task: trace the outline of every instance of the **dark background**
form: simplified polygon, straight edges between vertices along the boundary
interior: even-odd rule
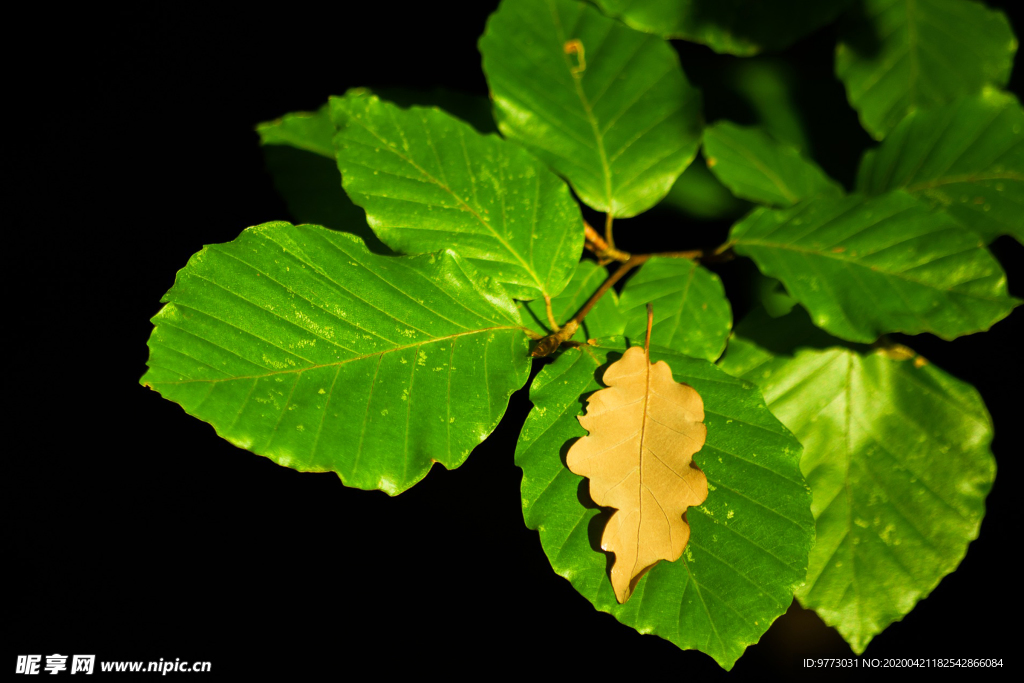
[[[230,241],[246,226],[289,217],[267,174],[253,125],[291,111],[312,109],[354,85],[436,87],[487,94],[475,42],[495,2],[467,3],[468,8],[377,2],[317,11],[280,5],[271,13],[138,9],[125,13],[50,16],[44,33],[11,31],[9,73],[19,98],[20,125],[8,134],[28,155],[10,186],[26,213],[8,232],[9,294],[8,361],[17,374],[6,451],[10,504],[6,614],[11,667],[16,654],[95,653],[100,660],[210,660],[215,674],[276,671],[289,676],[437,673],[599,676],[723,675],[710,657],[643,635],[597,611],[551,570],[536,533],[523,527],[514,454],[516,436],[530,406],[524,390],[513,396],[505,421],[456,472],[435,468],[422,483],[397,498],[343,487],[335,475],[297,473],[221,441],[211,428],[137,383],[145,369],[149,321],[178,269],[204,244]],[[908,616],[872,641],[865,657],[996,657],[1014,663],[1010,640],[1020,629],[1003,625],[1020,573],[1011,570],[1019,536],[1020,319],[1019,310],[988,332],[945,343],[927,334],[903,342],[982,391],[997,427],[998,476],[980,534],[960,567]],[[849,188],[860,152],[870,145],[832,72],[835,34],[827,27],[788,52],[801,76],[801,101],[816,160]],[[735,675],[799,674],[804,657],[851,656],[841,637],[795,605],[735,666]],[[715,246],[723,241],[729,224],[670,220],[657,212],[618,224],[620,247],[641,251]],[[714,70],[734,59],[677,41],[685,71],[704,88],[709,121],[730,113],[728,97],[715,95]],[[724,278],[738,320],[749,306],[749,265],[740,261],[714,267]],[[1011,293],[1024,297],[1024,248],[1003,237],[991,247],[1008,271]],[[1008,0],[987,3],[1007,10],[1021,36],[1021,8]],[[1020,70],[1011,89],[1022,93]]]

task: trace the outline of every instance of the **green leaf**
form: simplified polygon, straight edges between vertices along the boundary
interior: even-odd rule
[[[727,121],[721,121],[706,129],[703,142],[703,149],[709,167],[716,177],[738,197],[758,203],[776,206],[790,206],[804,199],[820,194],[839,196],[844,192],[839,184],[827,176],[817,164],[803,157],[795,147],[776,141],[761,129],[742,127]]]
[[[516,464],[523,469],[522,496],[526,525],[539,531],[542,545],[556,573],[568,579],[594,606],[643,633],[654,633],[685,649],[701,649],[729,670],[749,644],[755,643],[791,602],[793,589],[804,579],[807,555],[813,535],[810,495],[799,469],[800,444],[767,410],[758,392],[748,383],[733,379],[709,363],[651,347],[651,358],[669,362],[675,379],[692,385],[704,399],[708,441],[694,459],[710,481],[707,501],[686,513],[692,534],[683,556],[676,562],[660,562],[641,579],[628,603],[618,604],[609,580],[607,555],[599,550],[599,537],[607,516],[588,499],[586,481],[565,468],[564,457],[573,440],[586,434],[578,421],[586,395],[602,387],[595,381],[626,347],[621,340],[604,340],[597,346],[586,345],[565,350],[535,378],[529,393],[534,406],[522,430],[516,450]]]
[[[853,341],[871,342],[886,332],[920,333],[929,331],[946,340],[986,329],[1007,315],[1020,302],[1008,295],[1004,271],[976,236],[942,213],[933,213],[914,198],[899,190],[870,200],[860,196],[813,199],[787,210],[759,209],[733,227],[731,237],[737,253],[750,256],[764,274],[781,280],[790,294],[809,310],[815,323],[837,337]]]
[[[813,492],[813,510],[817,523],[817,540],[811,552],[806,583],[796,592],[799,601],[837,629],[859,655],[874,636],[911,611],[964,558],[969,542],[977,537],[987,495],[995,476],[995,462],[989,447],[993,434],[991,419],[977,390],[922,359],[905,349],[900,361],[866,348],[807,348],[793,342],[794,328],[801,328],[798,314],[769,322],[763,314],[755,321],[741,323],[721,365],[726,370],[759,384],[773,413],[798,436],[805,447],[801,465]],[[760,344],[766,336],[772,351]]]
[[[256,128],[263,145],[283,145],[306,151],[330,159],[334,158],[333,142],[334,126],[331,121],[328,106],[326,104],[315,112],[302,112],[290,113],[276,120],[258,124]]]
[[[390,253],[389,249],[378,240],[366,223],[364,211],[353,204],[342,188],[341,177],[334,160],[333,142],[334,127],[326,105],[315,112],[290,113],[279,119],[259,124],[256,129],[260,137],[266,163],[276,188],[285,201],[292,219],[300,223],[310,223],[357,234],[374,253]]]
[[[651,343],[688,356],[714,361],[721,355],[732,327],[731,308],[720,279],[717,275],[688,259],[655,257],[645,262],[623,287],[619,306],[626,319],[625,334],[633,343],[643,345],[646,335],[647,320],[646,303],[653,303],[653,319]]]
[[[912,110],[947,103],[960,95],[977,93],[987,84],[1006,86],[1018,43],[1004,14],[976,2],[963,0],[863,0],[860,13],[844,28],[836,53],[836,74],[845,84],[849,101],[858,112],[863,127],[877,139],[882,139]]]
[[[749,203],[738,199],[708,170],[703,159],[699,155],[697,160],[689,166],[676,181],[664,199],[654,209],[675,213],[679,213],[688,218],[699,220],[732,220],[744,214],[749,208]]]
[[[300,471],[335,471],[346,485],[398,494],[422,479],[435,461],[454,469],[499,423],[510,394],[524,384],[529,373],[528,342],[514,304],[500,286],[481,284],[463,258],[450,251],[410,258],[372,255],[357,237],[319,227],[271,223],[247,229],[233,242],[203,247],[178,274],[153,322],[148,373],[140,381],[211,425],[230,442]]]
[[[514,298],[525,299],[557,295],[569,281],[581,254],[584,238],[581,212],[565,184],[525,150],[494,135],[481,135],[467,124],[439,110],[414,107],[405,110],[359,91],[331,99],[332,116],[338,130],[334,141],[344,186],[352,200],[366,210],[368,222],[383,243],[400,253],[422,253],[452,247],[471,262],[480,275],[501,282]]]
[[[674,49],[664,40],[623,26],[586,4],[569,0],[504,0],[488,22],[479,44],[499,128],[506,137],[519,141],[571,183],[578,196],[589,206],[617,217],[630,217],[645,211],[662,199],[696,154],[701,133],[701,94],[687,82]],[[574,46],[582,48],[567,54]]]
[[[560,294],[552,299],[552,310],[558,324],[562,326],[583,306],[609,276],[606,269],[589,260],[583,260],[579,264],[569,283]],[[614,289],[610,289],[600,298],[581,323],[577,339],[585,340],[599,337],[622,335],[625,328],[625,320],[619,309],[618,296]],[[526,326],[532,330],[543,335],[551,334],[552,330],[548,320],[545,303],[541,299],[520,304],[521,316]]]
[[[679,38],[704,44],[716,52],[747,56],[766,50],[781,49],[803,36],[832,21],[853,0],[594,0],[609,15],[618,18],[633,28],[669,38]]]
[[[858,175],[858,187],[868,194],[878,194],[894,188],[903,188],[933,206],[940,207],[989,242],[1002,234],[1009,234],[1024,243],[1024,112],[1013,95],[987,88],[983,93],[962,98],[953,104],[911,113],[895,128],[878,148],[865,154]]]

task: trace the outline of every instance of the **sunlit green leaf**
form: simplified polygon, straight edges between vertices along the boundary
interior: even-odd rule
[[[837,628],[858,655],[876,634],[911,611],[964,558],[969,542],[977,537],[984,510],[984,500],[994,481],[995,463],[989,447],[993,434],[990,416],[977,390],[903,348],[897,360],[877,350],[839,346],[823,347],[820,337],[805,346],[809,324],[800,310],[775,321],[762,314],[740,324],[721,364],[725,370],[759,384],[773,413],[798,436],[804,447],[801,467],[812,489],[817,532],[805,584],[796,592],[800,602]]]
[[[806,158],[794,147],[777,141],[760,129],[739,126],[727,121],[721,121],[706,129],[702,147],[709,167],[716,177],[738,197],[758,203],[776,206],[790,206],[802,200],[820,194],[839,196],[843,193],[841,186],[829,177],[812,161]]]
[[[705,44],[717,52],[745,56],[768,50],[784,48],[799,38],[832,21],[853,0],[594,0],[604,11],[636,29],[671,38],[679,38]]]
[[[625,335],[636,344],[643,344],[646,336],[647,318],[646,305],[649,301],[653,306],[653,319],[651,343],[694,358],[705,358],[712,361],[721,355],[732,326],[731,308],[719,276],[688,259],[655,257],[647,261],[630,278],[623,289],[619,306],[626,319]]]
[[[529,299],[560,293],[575,270],[583,245],[582,215],[566,184],[520,147],[493,135],[481,135],[465,123],[437,109],[414,107],[405,110],[371,95],[355,92],[331,100],[332,117],[338,130],[334,142],[345,189],[354,202],[366,210],[368,222],[382,242],[399,253],[420,253],[453,247],[485,277],[496,279],[516,298]]]
[[[179,273],[157,316],[150,340],[149,370],[141,381],[182,406],[185,411],[209,423],[228,441],[300,471],[335,471],[346,485],[398,494],[422,479],[435,461],[454,469],[494,429],[504,412],[509,395],[526,381],[529,369],[528,342],[513,302],[500,286],[483,284],[463,258],[451,251],[412,257],[390,257],[371,254],[357,237],[319,227],[270,223],[247,229],[233,242],[203,247]]]
[[[284,145],[307,151],[329,159],[334,159],[333,141],[334,127],[327,104],[315,112],[299,112],[287,114],[279,119],[259,124],[256,129],[263,145]]]
[[[877,194],[895,188],[902,188],[934,206],[942,208],[989,242],[1001,234],[1009,234],[1024,243],[1024,113],[1014,95],[989,89],[981,94],[965,97],[952,104],[911,113],[894,129],[880,146],[865,155],[859,171],[858,186],[864,193]]]
[[[972,0],[863,0],[851,20],[845,23],[836,57],[836,74],[845,84],[849,101],[858,112],[864,128],[877,139],[882,139],[912,110],[947,103],[960,95],[978,93],[987,83],[1002,87],[1007,84],[1018,43],[1004,14]]]
[[[572,0],[505,0],[491,17],[479,44],[500,130],[506,136],[523,144],[570,182],[579,197],[590,206],[618,217],[629,217],[645,211],[662,199],[696,154],[701,132],[701,96],[685,78],[676,53],[665,40],[627,27],[605,16],[590,5]]]
[[[588,498],[586,481],[568,470],[562,460],[573,440],[586,434],[578,421],[586,395],[602,387],[597,381],[609,363],[619,358],[626,345],[619,339],[564,350],[534,379],[530,395],[534,406],[521,432],[515,462],[523,469],[522,496],[526,525],[539,531],[541,542],[555,572],[569,580],[595,607],[643,633],[657,634],[684,649],[702,649],[727,670],[790,605],[794,588],[803,581],[813,532],[809,492],[798,467],[800,444],[767,410],[759,393],[750,384],[731,378],[709,363],[652,347],[651,358],[669,363],[675,380],[691,384],[702,396],[708,432],[706,444],[693,458],[708,478],[709,494],[705,503],[686,512],[692,535],[682,557],[674,562],[660,562],[640,580],[631,598],[624,605],[617,602],[608,576],[608,556],[599,549],[599,538],[607,517]]]
[[[750,256],[764,274],[781,280],[790,294],[808,309],[815,323],[836,336],[853,341],[872,342],[885,332],[933,333],[945,340],[986,329],[1007,315],[1020,302],[1007,294],[1006,274],[978,238],[942,212],[931,212],[913,197],[899,190],[868,200],[858,194],[843,198],[814,198],[787,210],[759,209],[733,227],[731,238],[737,253]]]

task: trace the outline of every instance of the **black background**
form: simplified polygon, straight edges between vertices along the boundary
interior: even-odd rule
[[[270,12],[190,12],[152,7],[121,14],[49,17],[46,32],[11,35],[9,70],[20,97],[17,126],[8,135],[29,154],[9,187],[26,211],[8,233],[8,364],[14,371],[6,453],[10,499],[6,618],[11,628],[9,667],[17,654],[96,653],[99,659],[209,659],[216,674],[276,671],[301,680],[319,672],[337,675],[448,673],[587,676],[722,676],[710,657],[634,631],[597,611],[551,570],[536,533],[523,527],[513,445],[530,404],[523,390],[514,395],[503,425],[455,472],[436,467],[424,481],[399,497],[344,488],[333,474],[300,474],[221,441],[208,426],[137,383],[145,369],[150,319],[177,272],[202,245],[231,240],[246,226],[289,217],[266,172],[253,125],[290,111],[315,109],[331,95],[359,85],[435,87],[487,94],[475,42],[495,2],[468,5],[377,3],[327,10],[280,6]],[[1021,311],[988,332],[945,343],[929,335],[903,340],[949,372],[978,386],[994,417],[999,471],[983,527],[962,565],[907,617],[873,640],[866,657],[997,657],[1015,663],[1005,613],[1017,588],[1018,511]],[[815,157],[849,188],[860,152],[870,145],[831,72],[835,33],[828,27],[793,48]],[[851,656],[838,634],[795,605],[735,666],[735,675],[801,674],[803,657]],[[729,224],[683,222],[655,213],[619,223],[620,247],[640,251],[714,246],[723,241]],[[677,42],[687,74],[705,89],[709,120],[729,114],[727,101],[714,99],[713,67],[729,61],[699,46]],[[1003,237],[991,247],[1008,270],[1011,293],[1024,297],[1024,248]],[[719,266],[739,319],[750,303],[745,286],[750,267],[740,261]],[[1024,22],[1010,0],[988,3],[1011,11],[1020,36]],[[1020,71],[1011,89],[1022,93]]]

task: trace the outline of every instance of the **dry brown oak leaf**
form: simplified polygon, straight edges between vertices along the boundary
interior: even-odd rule
[[[589,434],[573,444],[567,455],[567,467],[574,473],[588,478],[591,497],[599,506],[615,508],[603,532],[601,548],[615,555],[610,579],[618,602],[625,604],[642,575],[661,560],[675,561],[681,556],[691,531],[683,516],[689,506],[702,504],[708,495],[707,479],[691,460],[704,444],[707,435],[702,398],[691,386],[673,381],[670,367],[663,360],[651,365],[646,349],[634,345],[606,370],[602,381],[608,387],[593,393],[588,400],[586,414],[577,418]]]

